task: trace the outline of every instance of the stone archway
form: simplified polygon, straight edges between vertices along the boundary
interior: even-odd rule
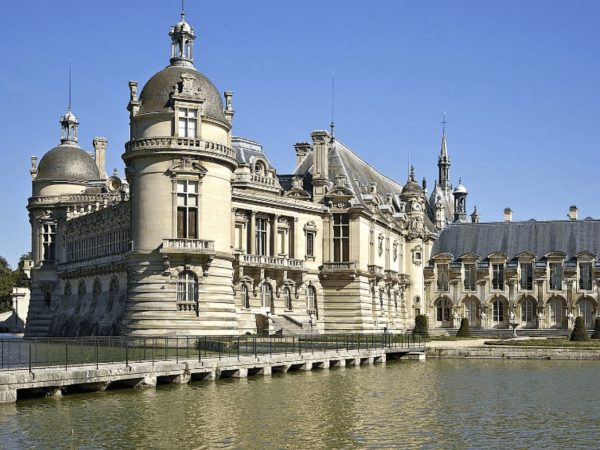
[[[462,307],[462,318],[468,318],[469,326],[473,328],[481,328],[480,309],[480,301],[477,296],[470,295],[463,298],[460,303]]]
[[[536,314],[537,302],[535,298],[529,295],[523,295],[516,303],[515,314],[518,322],[521,329],[526,328],[535,328],[537,325],[537,319]]]
[[[548,328],[567,328],[568,324],[567,321],[567,317],[566,300],[561,296],[554,295],[547,300],[548,310],[547,316],[548,324]]]
[[[586,329],[594,329],[594,323],[597,312],[597,305],[596,301],[592,298],[588,296],[584,296],[579,299],[576,303],[574,311],[575,316],[580,316],[584,318],[585,325]]]

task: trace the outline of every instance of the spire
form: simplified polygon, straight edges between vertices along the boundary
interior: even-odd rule
[[[196,37],[193,28],[185,21],[184,2],[182,2],[181,20],[176,25],[172,26],[169,35],[171,38],[171,55],[170,62],[172,66],[193,67],[193,42]]]
[[[334,72],[332,72],[332,105],[331,124],[330,126],[331,130],[331,140],[335,139],[334,138],[334,126],[335,128],[334,121]]]
[[[445,112],[443,112],[443,120],[441,123],[443,126],[443,131],[440,156],[438,157],[439,179],[439,184],[442,189],[447,190],[449,189],[449,172],[450,162],[447,149],[445,130],[446,119],[445,118]]]
[[[61,144],[66,145],[77,145],[77,128],[79,124],[78,120],[71,111],[71,102],[72,80],[72,76],[71,63],[70,61],[69,76],[69,102],[68,111],[65,115],[61,116],[60,122],[62,130],[61,131]]]

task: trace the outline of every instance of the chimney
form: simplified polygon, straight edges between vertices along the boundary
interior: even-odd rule
[[[312,147],[310,143],[308,142],[299,142],[294,145],[294,147],[296,152],[297,160],[297,166],[299,165],[306,155],[310,152]]]
[[[514,221],[512,219],[513,211],[509,208],[505,208],[504,211],[504,221],[506,222],[510,222]]]
[[[471,215],[472,224],[473,223],[479,223],[480,219],[480,215],[477,211],[476,206],[474,207],[474,211]]]
[[[108,142],[106,138],[100,137],[95,137],[93,140],[93,144],[95,152],[95,161],[99,171],[101,179],[107,179],[108,177],[105,171],[105,154]]]
[[[570,206],[569,211],[570,211],[569,216],[570,220],[577,220],[578,218],[578,208],[574,205],[572,206]]]

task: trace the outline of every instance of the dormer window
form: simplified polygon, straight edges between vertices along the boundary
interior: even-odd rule
[[[504,290],[504,266],[503,262],[498,264],[492,264],[492,290]]]
[[[579,290],[592,290],[592,263],[584,263],[579,263]]]
[[[532,263],[520,263],[520,286],[522,290],[531,290],[532,288],[533,272],[533,268]]]
[[[549,263],[550,281],[550,290],[562,290],[562,263]]]
[[[464,291],[475,291],[476,271],[476,264],[464,264]]]
[[[449,289],[449,269],[448,264],[437,264],[437,290],[447,292]]]
[[[179,137],[196,138],[197,134],[197,116],[198,112],[197,109],[185,108],[179,108]]]

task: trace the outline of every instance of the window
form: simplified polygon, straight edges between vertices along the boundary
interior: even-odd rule
[[[504,302],[500,300],[498,300],[493,302],[493,316],[492,318],[493,322],[503,322],[504,320]]]
[[[261,255],[263,256],[267,255],[267,219],[256,217],[255,238],[255,250],[257,255]]]
[[[317,300],[317,295],[316,290],[314,286],[308,286],[307,291],[307,312],[310,316],[310,314],[315,314],[315,317],[318,317]]]
[[[99,278],[96,278],[94,281],[92,293],[92,301],[91,303],[89,312],[92,313],[95,311],[97,303],[102,291],[102,287]]]
[[[347,214],[334,214],[334,262],[347,262],[350,260],[349,253],[349,222]]]
[[[238,250],[242,250],[243,234],[243,225],[236,225],[235,228],[235,249]]]
[[[119,284],[117,276],[113,276],[110,283],[108,299],[106,311],[110,313],[113,309],[115,300],[119,290]]]
[[[285,287],[283,292],[284,294],[284,298],[286,306],[286,309],[290,311],[293,309],[292,300],[292,296],[289,288],[287,287]]]
[[[197,239],[197,226],[198,204],[198,181],[181,180],[177,182],[177,238],[182,239]]]
[[[179,108],[179,137],[183,137],[196,138],[197,120],[197,110],[193,109],[185,108]]]
[[[286,242],[285,238],[286,236],[286,231],[284,230],[278,230],[278,240],[279,254],[282,255],[286,254]]]
[[[475,264],[465,264],[464,267],[465,276],[464,281],[464,289],[468,291],[475,291],[476,271]]]
[[[78,286],[78,290],[77,305],[75,309],[75,313],[77,314],[80,312],[82,304],[83,304],[83,300],[86,294],[86,285],[84,279],[80,280]]]
[[[562,290],[562,263],[550,263],[550,289],[555,290]]]
[[[437,291],[448,291],[449,287],[448,280],[449,275],[448,271],[449,269],[447,264],[437,264]]]
[[[442,299],[438,301],[436,309],[436,320],[439,322],[445,321],[449,321],[450,319],[450,304],[447,299]]]
[[[270,285],[267,283],[263,283],[261,287],[261,293],[262,307],[267,308],[271,307],[272,294],[272,290]]]
[[[492,264],[492,289],[497,290],[504,290],[504,264]]]
[[[521,303],[521,322],[532,322],[533,320],[533,304],[530,300],[526,300]]]
[[[306,236],[306,256],[309,257],[314,257],[314,242],[315,234],[311,232],[308,232]]]
[[[477,304],[475,300],[467,300],[464,304],[465,316],[468,320],[470,325],[474,325],[476,323],[477,317]]]
[[[561,301],[556,299],[550,301],[550,326],[562,326],[562,319],[563,305]]]
[[[579,316],[584,318],[584,321],[586,328],[590,328],[593,326],[592,319],[593,306],[591,302],[587,300],[584,300],[579,303]]]
[[[240,291],[241,299],[243,307],[247,309],[250,309],[250,304],[249,299],[248,290],[245,284],[242,284]]]
[[[177,295],[178,311],[183,312],[197,312],[198,310],[197,300],[198,296],[198,283],[196,275],[190,271],[184,271],[179,276],[177,284]]]
[[[44,261],[54,261],[56,258],[55,248],[55,244],[56,224],[43,224],[42,227],[43,237],[43,253],[42,257]]]
[[[580,277],[579,278],[579,288],[582,290],[592,290],[592,263],[581,263],[579,266]]]
[[[532,263],[520,263],[521,268],[520,287],[524,290],[532,290],[533,268]]]

